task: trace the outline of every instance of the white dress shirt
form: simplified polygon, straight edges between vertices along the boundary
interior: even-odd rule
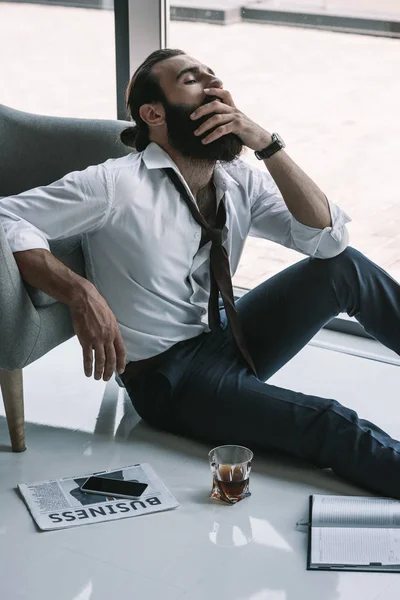
[[[190,213],[188,207],[161,168],[172,167],[180,177],[194,203],[194,198],[174,162],[156,143],[150,143],[143,153],[134,153],[68,174],[56,182],[0,200],[0,219],[12,252],[38,248],[50,249],[48,240],[57,240],[81,233],[87,276],[107,302],[116,317],[127,352],[127,361],[144,359],[161,353],[176,343],[208,331],[209,265],[210,242],[199,249],[201,229]],[[247,234],[271,240],[310,256],[328,259],[342,252],[349,242],[346,224],[350,219],[339,207],[329,201],[332,226],[321,230],[300,224],[290,213],[274,181],[267,170],[261,171],[240,160],[229,164],[217,163],[213,176],[218,204],[224,196],[227,217],[222,236],[230,261],[232,275],[236,272]]]

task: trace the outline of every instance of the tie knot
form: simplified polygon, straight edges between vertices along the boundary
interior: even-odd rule
[[[213,229],[208,230],[208,236],[212,243],[218,246],[222,246],[222,230],[213,228]]]

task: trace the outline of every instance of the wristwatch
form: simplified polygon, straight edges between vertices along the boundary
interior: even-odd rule
[[[281,137],[278,133],[272,133],[272,143],[265,148],[259,151],[255,151],[255,155],[259,160],[268,159],[281,149],[285,148],[286,145]]]

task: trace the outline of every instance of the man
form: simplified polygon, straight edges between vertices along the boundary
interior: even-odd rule
[[[117,369],[138,413],[153,426],[211,443],[236,443],[263,450],[277,447],[378,493],[400,498],[400,443],[334,400],[313,397],[264,383],[297,353],[333,317],[342,311],[356,317],[369,333],[400,355],[400,287],[388,274],[357,251],[348,247],[347,217],[288,156],[281,139],[260,127],[237,109],[231,96],[211,69],[180,51],[162,50],[151,54],[136,72],[127,90],[127,106],[136,125],[125,130],[120,138],[139,152],[64,176],[60,181],[3,200],[0,204],[0,217],[23,279],[69,306],[76,334],[82,346],[86,376],[92,376],[94,350],[94,377],[107,381]],[[226,257],[234,274],[248,233],[285,245],[309,256],[261,284],[237,302],[238,318],[230,301]],[[73,273],[50,253],[48,241],[81,233],[88,280]],[[255,169],[237,158],[244,145],[259,154],[261,169]],[[215,306],[219,289],[227,311]]]

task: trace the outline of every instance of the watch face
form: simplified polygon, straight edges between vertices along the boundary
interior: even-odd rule
[[[285,146],[285,144],[282,138],[278,133],[274,133],[273,136],[274,142],[275,140],[279,142],[284,146]]]

